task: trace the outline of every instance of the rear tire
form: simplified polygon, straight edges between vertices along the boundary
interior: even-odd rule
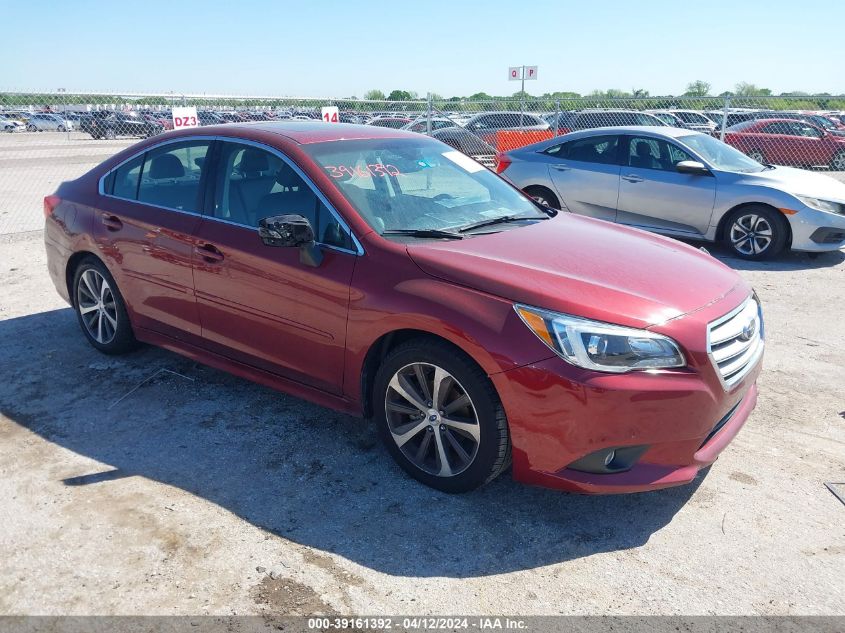
[[[832,171],[845,171],[845,150],[841,150],[834,155],[830,162],[829,167]]]
[[[767,164],[766,158],[764,153],[760,150],[755,149],[748,152],[748,156],[754,160],[762,164]]]
[[[751,204],[735,210],[727,217],[725,225],[723,243],[734,256],[750,260],[762,260],[774,257],[782,251],[787,243],[789,230],[787,222],[780,213],[770,207],[758,204]]]
[[[72,289],[73,306],[81,329],[91,345],[105,354],[114,355],[126,353],[138,346],[129,320],[124,301],[115,281],[103,263],[94,257],[85,257],[77,267],[74,273]]]
[[[529,186],[524,189],[524,192],[539,203],[554,209],[561,209],[560,203],[556,195],[548,188],[541,186]]]
[[[430,487],[449,493],[467,492],[487,483],[503,472],[510,464],[510,441],[505,413],[495,389],[487,376],[471,359],[444,342],[420,337],[401,344],[389,353],[379,368],[374,381],[373,403],[375,421],[381,438],[394,460],[411,476]]]
[[[116,134],[114,130],[112,129],[107,129],[104,134],[104,138],[108,140],[113,140],[116,138]]]

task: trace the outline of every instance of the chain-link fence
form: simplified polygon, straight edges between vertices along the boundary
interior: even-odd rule
[[[827,171],[845,181],[845,97],[817,96],[775,97],[653,97],[625,99],[581,98],[563,99],[527,97],[483,101],[433,98],[402,101],[370,101],[354,99],[301,99],[262,97],[161,94],[55,93],[0,92],[0,234],[39,229],[41,201],[63,181],[73,179],[139,138],[154,136],[172,128],[172,108],[182,106],[196,107],[199,126],[238,122],[288,120],[321,120],[323,106],[337,106],[339,122],[402,128],[433,136],[493,168],[496,153],[583,129],[621,125],[672,126],[710,134],[761,162]],[[649,158],[659,163],[660,155]]]

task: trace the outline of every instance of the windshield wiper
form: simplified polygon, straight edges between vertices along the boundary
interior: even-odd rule
[[[479,228],[499,224],[525,220],[547,220],[551,216],[545,215],[536,215],[528,216],[520,214],[515,214],[513,215],[507,215],[496,218],[483,220],[458,227],[455,227],[458,233],[464,233]]]
[[[390,229],[382,232],[382,235],[396,235],[426,238],[464,239],[464,236],[458,233],[437,229]]]

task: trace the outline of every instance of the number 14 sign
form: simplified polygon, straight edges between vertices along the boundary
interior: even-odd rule
[[[321,117],[324,122],[331,123],[339,123],[339,111],[338,107],[334,106],[327,106],[321,108]]]

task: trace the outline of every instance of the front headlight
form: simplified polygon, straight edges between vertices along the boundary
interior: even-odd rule
[[[845,215],[845,204],[811,197],[800,196],[796,196],[802,203],[811,208],[838,214]]]
[[[682,367],[687,363],[677,344],[668,337],[645,330],[634,329],[580,318],[517,304],[515,310],[523,321],[546,345],[567,362],[582,368],[613,373],[623,373],[635,370]]]

